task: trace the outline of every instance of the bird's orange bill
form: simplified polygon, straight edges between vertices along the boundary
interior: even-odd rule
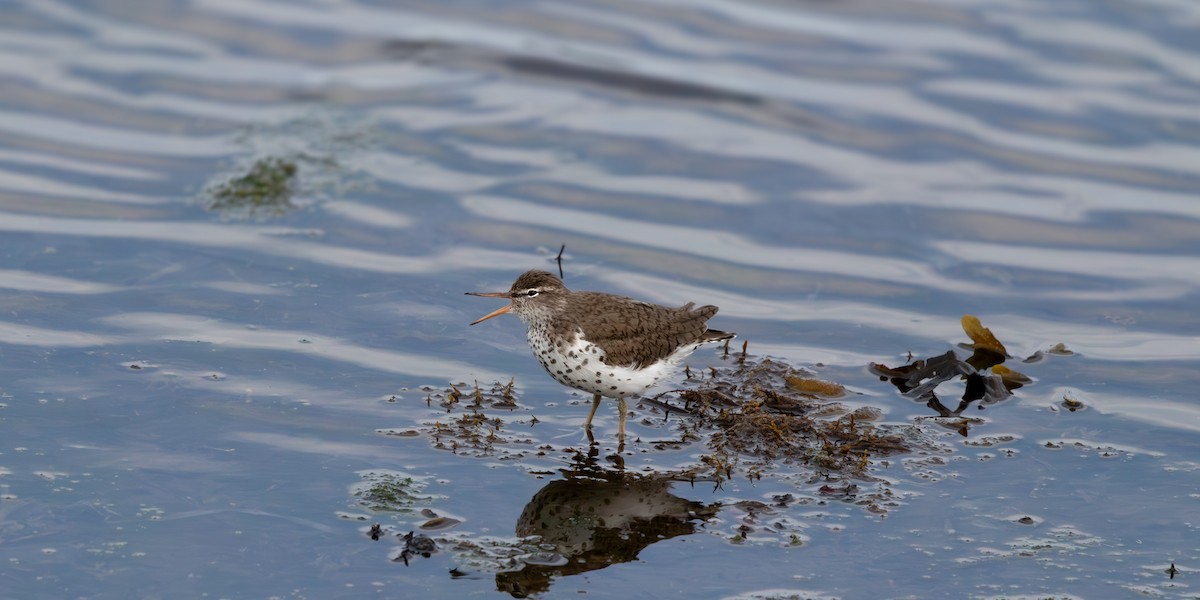
[[[511,303],[498,309],[478,319],[469,325],[474,325],[491,318],[508,312],[514,307]],[[507,298],[511,300],[511,294],[508,292],[494,292],[480,293],[468,292],[467,295],[470,295],[484,297],[492,297]]]

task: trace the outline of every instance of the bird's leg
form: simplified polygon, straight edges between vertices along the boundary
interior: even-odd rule
[[[596,413],[601,401],[601,396],[598,392],[594,394],[593,403],[590,412],[587,419],[585,423],[585,428],[590,430],[593,418]]]
[[[619,423],[618,438],[619,442],[623,443],[625,435],[625,425],[627,409],[626,402],[624,395],[621,395],[618,400],[619,418]]]

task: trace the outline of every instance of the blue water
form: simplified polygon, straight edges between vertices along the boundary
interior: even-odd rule
[[[0,598],[215,598],[506,597],[495,577],[529,559],[515,526],[526,503],[570,465],[570,449],[583,449],[587,398],[551,381],[529,354],[517,319],[466,325],[497,305],[462,292],[503,290],[525,269],[551,267],[562,243],[567,285],[676,305],[691,301],[721,306],[712,326],[738,333],[756,356],[769,356],[848,386],[847,408],[872,407],[920,444],[913,452],[874,460],[860,489],[890,496],[885,515],[821,496],[810,466],[778,464],[761,480],[672,486],[673,495],[719,509],[715,517],[604,568],[553,577],[541,597],[882,598],[1195,597],[1200,479],[1200,317],[1200,5],[1187,0],[844,4],[708,0],[475,3],[223,0],[126,2],[29,1],[0,7]],[[865,369],[940,354],[967,340],[958,319],[977,314],[1015,357],[1007,364],[1035,379],[1007,401],[976,410],[966,438]],[[513,380],[519,408],[487,412],[506,421],[504,441],[488,452],[438,450],[431,428],[454,417],[426,396]],[[213,190],[270,157],[297,164],[291,207],[278,212],[209,211]],[[678,425],[637,404],[623,463],[629,472],[663,472],[696,466],[703,444],[656,448]],[[413,477],[415,500],[399,512],[370,512],[354,496],[369,471]],[[463,521],[437,537],[442,551],[403,565],[395,532],[415,530],[435,514]],[[601,462],[612,468],[617,418],[607,403],[596,417]],[[763,515],[745,507],[788,492],[803,500]],[[1075,353],[1025,365],[1018,360],[1061,343]],[[727,364],[710,348],[688,361],[694,369]],[[378,542],[365,534],[375,521],[390,529]]]

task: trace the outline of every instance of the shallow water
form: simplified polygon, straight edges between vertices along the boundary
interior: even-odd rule
[[[560,564],[517,535],[525,505],[579,464],[588,399],[551,381],[528,353],[521,325],[510,317],[467,326],[497,305],[462,292],[502,290],[524,269],[549,268],[564,243],[566,284],[662,302],[718,304],[714,327],[737,332],[750,351],[845,384],[849,408],[873,407],[920,446],[907,454],[874,458],[858,490],[891,494],[884,513],[823,492],[811,465],[777,464],[761,478],[660,486],[644,494],[665,511],[693,510],[628,553],[530,580],[542,597],[867,598],[1195,597],[1200,479],[1200,315],[1200,4],[1182,0],[794,3],[705,0],[461,3],[224,0],[116,2],[35,1],[0,6],[0,357],[0,598],[507,597],[522,562]],[[1003,402],[968,409],[969,435],[869,372],[866,365],[939,355],[967,340],[958,319],[978,314],[1033,382]],[[635,402],[631,444],[615,453],[616,412],[608,402],[597,416],[595,469],[661,473],[697,466],[704,444],[657,446],[681,424]],[[432,400],[453,384],[512,382],[518,408],[487,411],[509,437],[490,451],[440,449],[431,428],[454,417]],[[297,165],[288,202],[251,210],[210,210],[216,190],[272,158]],[[413,478],[410,497],[398,512],[372,511],[355,494],[379,472]],[[403,565],[398,537],[437,516],[463,521],[431,532],[442,550]],[[719,349],[701,349],[688,365],[727,367]],[[1062,343],[1074,353],[1024,365],[1019,360]],[[389,534],[373,542],[366,530],[378,521]]]

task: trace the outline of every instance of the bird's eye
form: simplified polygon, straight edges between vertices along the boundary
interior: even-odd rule
[[[536,289],[531,289],[526,292],[525,293],[526,296],[531,297],[537,296],[540,292]]]

